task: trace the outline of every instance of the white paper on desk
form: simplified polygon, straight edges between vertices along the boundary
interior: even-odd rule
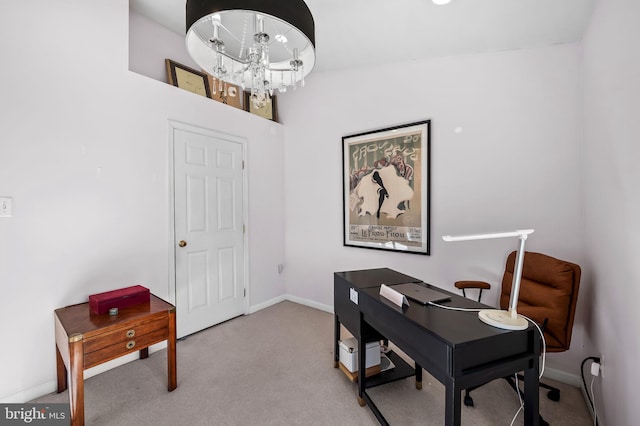
[[[401,293],[389,287],[384,284],[381,284],[380,291],[380,295],[386,298],[395,304],[401,307],[404,305],[409,305],[407,298]]]

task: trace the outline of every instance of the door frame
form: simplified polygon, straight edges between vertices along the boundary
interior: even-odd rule
[[[243,183],[243,207],[242,216],[244,228],[243,239],[244,250],[243,263],[244,280],[243,287],[247,293],[244,299],[243,314],[247,315],[249,311],[250,290],[249,261],[249,246],[248,207],[248,188],[247,148],[248,144],[245,138],[190,124],[173,120],[168,120],[168,160],[169,224],[169,247],[168,254],[169,262],[168,281],[169,285],[168,292],[171,304],[176,305],[176,252],[177,242],[175,232],[175,219],[174,166],[174,130],[182,130],[212,137],[233,143],[238,143],[242,145],[242,153],[243,169],[242,173]]]

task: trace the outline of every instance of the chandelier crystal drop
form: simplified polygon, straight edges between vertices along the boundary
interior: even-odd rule
[[[186,46],[190,55],[203,70],[222,81],[240,86],[250,91],[250,100],[256,108],[264,107],[276,89],[283,94],[291,85],[295,91],[298,86],[304,87],[305,79],[315,65],[315,41],[313,17],[303,0],[280,0],[267,2],[260,0],[186,0]]]

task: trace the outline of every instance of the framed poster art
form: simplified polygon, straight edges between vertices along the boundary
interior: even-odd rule
[[[343,161],[343,223],[344,245],[358,247],[430,255],[430,120],[426,120],[342,137]]]

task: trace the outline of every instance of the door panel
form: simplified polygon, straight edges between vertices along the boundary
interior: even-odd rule
[[[188,289],[189,311],[193,311],[200,308],[204,308],[208,306],[210,301],[209,290],[208,261],[207,251],[194,252],[187,253],[188,260],[187,283]]]
[[[225,140],[206,134],[174,128],[174,179],[176,259],[176,299],[178,336],[187,335],[244,313],[244,285],[243,182],[244,177],[242,167],[243,147],[241,143]],[[178,245],[178,241],[186,241],[184,248]]]
[[[187,218],[187,228],[188,232],[207,232],[207,215],[208,195],[206,179],[202,177],[186,176],[187,184],[187,198],[186,202]]]

